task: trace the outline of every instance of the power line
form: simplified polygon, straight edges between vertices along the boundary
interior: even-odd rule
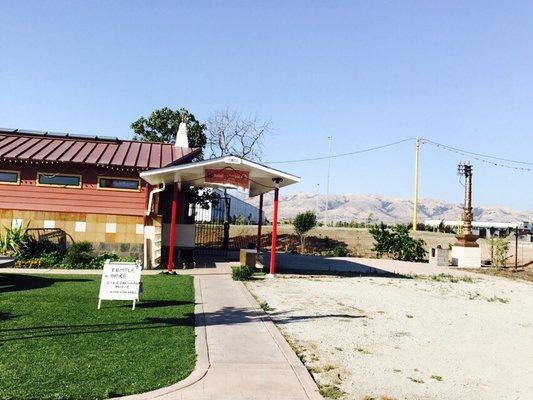
[[[495,166],[522,171],[533,171],[533,168],[503,164],[502,162],[533,166],[533,162],[522,161],[489,155],[474,152],[446,145],[425,138],[421,138],[421,144],[429,144],[438,148],[466,156],[476,160],[482,162]],[[316,161],[353,155],[374,151],[393,146],[406,142],[416,140],[416,138],[408,138],[382,145],[354,151],[327,156],[313,157],[300,159],[279,161],[268,161],[265,163],[274,164],[297,163]],[[492,160],[502,161],[500,162],[496,162]]]
[[[533,171],[533,168],[505,164],[498,162],[492,160],[496,160],[518,164],[527,165],[533,165],[533,163],[529,162],[513,160],[494,156],[480,154],[457,148],[445,145],[426,139],[422,139],[423,143],[426,143],[434,146],[440,149],[459,154],[490,165],[499,167],[521,171]]]
[[[484,158],[487,158],[501,161],[527,165],[533,165],[533,162],[528,162],[515,160],[504,158],[488,155],[473,152],[457,148],[439,143],[432,141],[428,139],[422,138],[423,143],[431,144],[437,147],[441,147],[451,151],[454,151],[464,155],[472,155]]]
[[[309,158],[292,160],[278,161],[268,161],[265,163],[270,164],[296,163],[302,162],[315,161],[322,160],[330,158],[336,158],[368,152],[373,151],[400,144],[408,141],[412,141],[417,138],[408,138],[383,145],[350,152],[337,154],[329,156],[325,156]]]

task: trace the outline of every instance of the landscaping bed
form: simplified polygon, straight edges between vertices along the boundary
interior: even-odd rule
[[[117,301],[103,301],[102,309],[97,310],[100,277],[87,275],[12,275],[0,273],[0,399],[98,399],[143,392],[170,385],[183,379],[191,373],[195,365],[194,302],[193,277],[160,275],[142,277],[143,291],[135,310],[131,310],[131,302]]]

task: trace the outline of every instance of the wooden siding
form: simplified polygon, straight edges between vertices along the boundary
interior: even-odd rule
[[[110,190],[98,190],[97,185],[97,177],[102,176],[122,178],[139,178],[138,173],[132,172],[119,172],[103,168],[84,166],[76,167],[61,163],[53,165],[31,165],[16,163],[0,163],[0,170],[7,170],[20,171],[20,185],[10,185],[0,184],[0,209],[82,213],[116,215],[143,216],[145,212],[147,188],[145,182],[141,181],[141,191]],[[37,172],[54,173],[77,174],[82,175],[82,188],[64,188],[58,187],[36,186]]]

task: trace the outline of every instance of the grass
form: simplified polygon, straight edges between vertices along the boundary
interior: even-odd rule
[[[263,301],[261,301],[259,305],[263,311],[268,312],[272,310],[272,309],[268,303],[269,302]]]
[[[192,276],[143,276],[143,293],[135,311],[131,311],[131,302],[104,301],[101,310],[97,310],[100,276],[58,275],[14,275],[0,274],[0,381],[0,399],[32,398],[37,399],[98,399],[147,391],[166,386],[183,379],[191,373],[195,364],[194,307],[194,290]]]
[[[341,397],[345,394],[340,388],[334,385],[327,385],[329,386],[324,386],[319,389],[319,392],[323,397],[327,399],[331,399],[335,400],[340,398]]]
[[[449,274],[442,273],[437,275],[431,275],[429,279],[434,281],[441,282],[447,282],[456,283],[460,282],[473,283],[473,279],[470,277],[465,275],[460,277]]]

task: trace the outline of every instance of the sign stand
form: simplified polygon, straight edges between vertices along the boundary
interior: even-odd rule
[[[132,310],[135,310],[136,303],[139,299],[140,281],[142,268],[140,261],[132,262],[111,262],[106,259],[102,273],[102,277],[97,308],[100,309],[102,300],[125,300],[132,301]]]

